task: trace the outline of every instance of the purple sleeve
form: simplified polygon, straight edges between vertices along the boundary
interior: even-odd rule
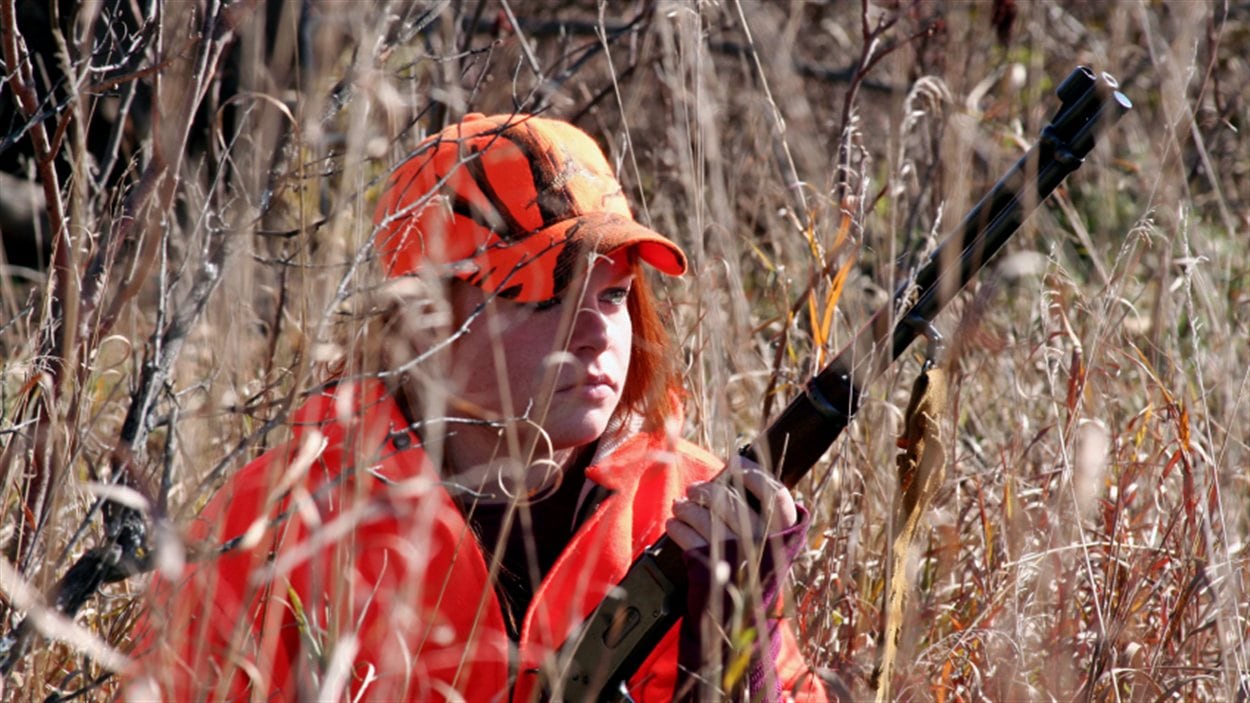
[[[702,676],[703,664],[714,657],[708,655],[714,645],[721,648],[720,662],[727,662],[732,653],[730,645],[724,636],[706,642],[702,616],[715,604],[719,605],[720,615],[715,622],[728,623],[734,611],[734,603],[725,586],[714,598],[714,570],[711,560],[711,547],[704,547],[684,551],[683,557],[688,570],[687,615],[681,621],[678,648],[678,676],[674,694],[674,701],[692,701],[723,697],[719,680],[705,681]],[[798,520],[793,526],[768,536],[768,548],[761,550],[759,596],[766,612],[775,605],[783,581],[795,559],[805,546],[811,516],[805,508],[798,506]],[[761,627],[751,615],[749,622],[760,632],[753,648],[747,679],[751,700],[776,701],[781,699],[782,686],[774,667],[780,650],[779,619],[769,617]],[[723,560],[736,570],[742,566],[741,545],[734,539],[718,545]],[[745,578],[745,574],[731,574],[730,583]]]

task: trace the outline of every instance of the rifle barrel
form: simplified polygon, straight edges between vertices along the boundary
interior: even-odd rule
[[[950,300],[969,284],[1015,233],[1024,220],[1078,167],[1094,146],[1096,135],[1132,108],[1128,98],[1115,89],[1117,84],[1107,73],[1099,81],[1089,69],[1081,66],[1060,86],[1059,94],[1071,96],[1043,132],[1042,139],[1025,153],[963,219],[953,234],[938,247],[913,279],[898,286],[890,303],[878,310],[839,353],[809,384],[808,392],[797,396],[769,427],[742,453],[770,467],[783,483],[792,489],[835,441],[857,410],[861,390],[906,352],[921,331],[916,324],[897,324],[901,320],[922,320],[931,323]]]

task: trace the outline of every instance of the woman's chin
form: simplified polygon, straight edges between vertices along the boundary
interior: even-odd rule
[[[602,413],[592,413],[577,419],[568,421],[546,423],[544,427],[555,450],[573,449],[585,446],[598,440],[607,428],[611,413]]]

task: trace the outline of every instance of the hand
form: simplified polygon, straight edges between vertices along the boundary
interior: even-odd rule
[[[686,551],[706,546],[714,542],[735,541],[759,543],[766,537],[794,526],[798,519],[798,511],[794,500],[788,489],[755,462],[741,457],[734,457],[727,470],[731,475],[715,481],[691,484],[685,498],[673,502],[673,517],[666,522],[667,535],[679,546]],[[744,497],[735,485],[740,483],[753,498],[756,509]]]
[[[687,572],[687,615],[682,618],[678,644],[678,677],[673,700],[678,702],[726,699],[731,693],[718,689],[724,673],[719,669],[732,659],[732,638],[727,638],[736,609],[749,604],[745,623],[759,632],[752,646],[751,664],[744,681],[753,700],[781,700],[780,680],[775,666],[780,644],[777,621],[765,612],[773,606],[790,566],[806,542],[808,515],[799,509],[787,488],[749,459],[735,458],[728,469],[729,474],[711,482],[690,485],[685,498],[673,502],[673,516],[666,524],[667,535],[682,549]],[[751,572],[738,572],[737,577],[714,576],[722,565],[738,566],[743,558],[757,559],[754,584],[737,578]],[[729,588],[741,593],[744,586],[754,592],[752,598],[731,595]],[[741,488],[755,501],[749,503]]]

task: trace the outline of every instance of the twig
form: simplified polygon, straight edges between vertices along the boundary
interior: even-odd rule
[[[510,3],[506,0],[500,0],[501,6],[513,30],[522,49],[525,58],[531,70],[541,82],[543,76],[542,69],[524,32],[511,8]]]
[[[59,179],[54,162],[55,156],[43,121],[35,121],[30,125],[29,136],[35,152],[36,171],[44,192],[46,209],[52,234],[53,268],[39,332],[41,362],[25,387],[25,395],[18,401],[16,417],[31,417],[37,420],[31,435],[24,506],[29,518],[25,525],[33,526],[34,534],[19,529],[15,562],[22,568],[32,552],[56,481],[54,475],[62,447],[49,444],[50,426],[54,420],[67,353],[73,344],[75,328],[64,319],[65,311],[76,312],[79,281],[73,265],[72,246],[67,230]],[[8,81],[21,113],[29,119],[36,114],[39,100],[35,89],[29,54],[17,24],[14,0],[0,0],[0,41],[6,66],[11,68]],[[7,474],[17,456],[19,443],[13,441],[0,456],[0,465]],[[8,485],[6,475],[0,485]]]
[[[153,334],[147,359],[111,459],[114,484],[131,485],[130,467],[135,446],[143,446],[158,390],[166,387],[168,375],[189,331],[203,311],[218,281],[229,250],[230,237],[208,237],[208,252],[183,303],[178,307],[168,325]],[[152,163],[144,179],[152,190],[143,190],[140,208],[155,189],[164,208],[145,208],[144,217],[127,220],[122,228],[132,228],[141,222],[146,232],[157,231],[160,219],[176,191],[177,179],[166,174],[177,171],[193,116],[232,32],[215,1],[205,15],[198,41],[197,57],[184,83],[157,80],[166,85],[177,85],[174,96],[159,103],[167,109],[158,130]],[[137,510],[101,498],[108,538],[77,561],[55,587],[53,602],[60,612],[72,618],[102,583],[118,580],[145,568],[151,557],[146,544],[146,523]],[[32,620],[28,617],[9,635],[0,640],[6,650],[0,661],[0,674],[7,673],[24,654],[32,639]],[[112,302],[109,316],[93,327],[92,343],[106,330],[123,302],[136,293],[145,276],[135,276]],[[34,440],[37,452],[47,433],[47,411],[35,416]],[[147,244],[135,272],[148,269],[157,247]],[[88,300],[94,304],[94,294],[103,286],[104,270],[95,269],[91,280],[96,289]],[[46,504],[50,488],[46,479],[34,498]],[[111,258],[113,247],[105,246],[98,257]],[[10,0],[0,7],[11,15],[12,4]],[[163,242],[165,238],[148,236],[148,242]],[[6,49],[11,35],[6,31]],[[46,404],[49,399],[38,396]]]
[[[581,47],[567,52],[552,64],[558,65],[579,51],[581,55],[555,76],[545,81],[537,91],[535,112],[541,112],[549,107],[549,97],[553,95],[592,59],[621,37],[632,32],[645,31],[653,12],[654,3],[648,3],[635,17],[614,31],[606,33],[606,41],[601,40],[588,43]],[[568,120],[576,124],[581,116],[594,104],[610,93],[614,86],[609,85],[604,87],[592,101],[577,112],[575,117]],[[636,55],[628,67],[615,76],[617,83],[633,73],[638,64]]]
[[[36,170],[45,195],[46,206],[53,240],[53,292],[50,303],[52,307],[43,324],[41,350],[53,379],[54,393],[58,387],[64,359],[62,355],[67,345],[62,336],[68,331],[59,322],[61,308],[71,298],[71,287],[76,284],[77,278],[70,265],[70,243],[67,238],[64,208],[60,190],[59,178],[54,166],[55,153],[51,149],[51,143],[43,122],[37,119],[30,125],[29,134],[35,153]],[[38,113],[39,99],[35,90],[29,54],[16,21],[15,0],[0,0],[0,39],[6,66],[11,67],[8,83],[20,110],[27,119],[33,119]]]
[[[58,102],[53,102],[51,94],[42,101],[45,106],[41,108],[34,114],[30,116],[18,127],[6,135],[0,143],[0,155],[22,140],[36,124],[41,124],[66,109],[73,99],[67,97]]]
[[[861,35],[863,40],[860,57],[853,71],[843,103],[839,124],[839,154],[834,191],[835,201],[840,203],[845,195],[850,165],[851,141],[848,131],[859,91],[864,84],[865,77],[880,61],[893,52],[917,39],[931,34],[938,26],[937,22],[926,23],[921,30],[901,40],[882,47],[881,42],[883,37],[897,22],[903,11],[898,10],[888,18],[883,18],[873,26],[869,23],[869,0],[861,0]],[[911,8],[919,5],[919,0],[912,0]]]
[[[787,181],[784,185],[786,190],[792,192],[798,203],[797,216],[801,218],[800,223],[805,229],[810,223],[810,212],[807,201],[785,133],[785,121],[774,98],[762,64],[740,0],[734,0],[737,14],[748,43],[750,57],[759,76],[760,84],[764,91],[766,100],[771,109],[775,134],[785,158],[785,169]]]

